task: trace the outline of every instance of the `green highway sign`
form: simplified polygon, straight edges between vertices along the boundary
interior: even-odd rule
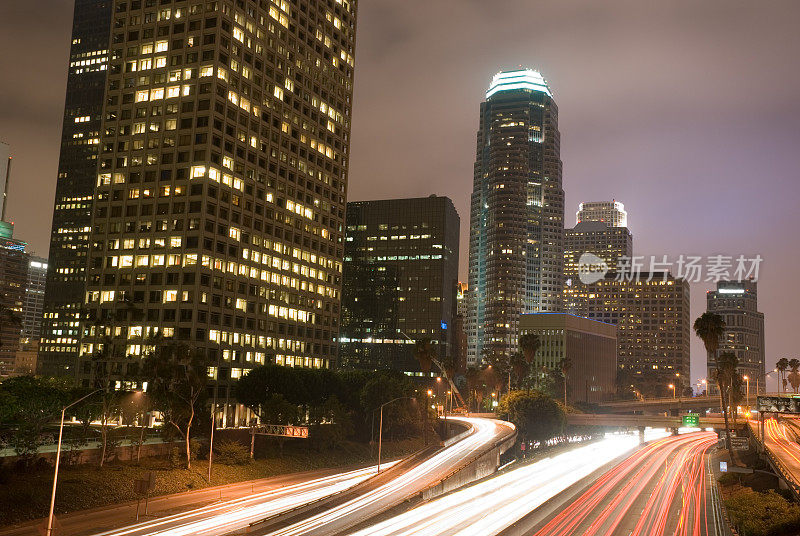
[[[687,414],[682,417],[682,425],[685,427],[699,427],[699,414]]]

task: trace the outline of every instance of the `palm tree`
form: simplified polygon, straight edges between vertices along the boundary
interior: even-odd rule
[[[800,386],[800,360],[794,358],[788,361],[788,365],[791,371],[788,377],[789,382],[792,387],[794,392],[797,393]]]
[[[712,373],[713,379],[718,385],[726,432],[726,446],[729,451],[731,449],[729,423],[728,418],[728,405],[730,400],[732,388],[736,383],[738,359],[734,353],[730,352],[722,352],[717,358],[716,363],[716,367]]]
[[[779,376],[781,380],[779,383],[781,384],[781,392],[785,391],[786,383],[786,371],[789,367],[789,360],[785,358],[781,358],[776,362],[776,367],[779,372]]]
[[[709,312],[705,312],[694,321],[693,328],[696,334],[703,342],[709,356],[712,357],[719,348],[721,338],[724,334],[726,326],[722,317],[715,313]]]
[[[694,321],[693,328],[696,334],[703,342],[707,353],[709,363],[719,348],[720,342],[725,330],[725,323],[722,317],[715,313],[709,312],[705,312]],[[729,433],[727,430],[728,423],[727,421],[728,417],[725,392],[723,393],[723,386],[718,382],[720,393],[722,408],[721,408],[726,425],[727,443],[728,450],[730,447]],[[711,376],[717,376],[716,372],[720,370],[720,364],[717,358],[717,368]]]
[[[430,339],[418,339],[415,344],[414,353],[415,359],[419,362],[421,370],[426,373],[430,372],[435,357],[435,353]]]
[[[470,393],[470,401],[474,400],[475,404],[479,406],[481,402],[478,396],[479,387],[483,386],[481,379],[482,370],[473,366],[467,368],[465,375],[467,384],[468,393]]]
[[[529,364],[521,352],[516,352],[511,355],[510,365],[517,388],[521,387],[523,381],[529,370]]]
[[[542,344],[538,335],[531,333],[525,333],[519,339],[519,347],[524,355],[524,359],[528,364],[532,364],[536,353]]]
[[[4,306],[0,306],[0,334],[6,326],[21,328],[22,326],[22,322],[16,311],[14,309]],[[0,337],[0,346],[2,346],[2,337]]]
[[[564,406],[567,407],[567,375],[572,367],[572,362],[570,358],[566,357],[560,361],[560,365],[562,376],[563,383],[564,387]]]

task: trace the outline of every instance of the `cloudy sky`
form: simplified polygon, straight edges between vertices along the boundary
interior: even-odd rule
[[[451,196],[462,218],[462,277],[466,276],[468,211],[479,104],[492,76],[496,71],[524,66],[539,69],[548,80],[559,106],[568,226],[580,201],[616,198],[627,206],[636,255],[761,255],[759,302],[767,323],[767,362],[800,355],[792,335],[797,323],[800,211],[800,4],[794,0],[759,2],[732,0],[674,0],[668,1],[594,0],[360,0],[349,200],[436,195]],[[1,0],[0,11],[0,139],[11,145],[15,156],[9,213],[18,234],[39,254],[47,253],[64,97],[72,4],[70,0]],[[692,286],[692,318],[704,311],[707,283]],[[693,380],[705,376],[703,347],[695,342],[692,348]]]

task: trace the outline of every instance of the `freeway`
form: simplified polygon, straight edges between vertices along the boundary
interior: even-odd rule
[[[638,438],[633,434],[611,435],[602,440],[510,470],[348,535],[353,536],[469,536],[514,535],[559,536],[632,534],[637,536],[671,534],[680,536],[718,534],[715,511],[711,510],[710,481],[705,453],[716,441],[715,433],[694,432],[679,436],[664,437],[660,438],[637,450]],[[660,432],[648,431],[649,440]],[[597,470],[606,471],[596,478]],[[558,504],[560,498],[565,506]]]
[[[799,428],[795,419],[789,418],[783,418],[779,419],[769,418],[764,420],[764,428],[765,434],[764,445],[779,463],[778,470],[793,482],[795,486],[800,485],[800,446],[797,442]],[[757,434],[758,427],[756,423],[751,423],[753,432]]]
[[[185,515],[191,510],[195,510],[197,517],[206,517],[222,504],[238,504],[241,508],[244,504],[234,500],[253,497],[255,501],[268,500],[277,496],[269,492],[285,489],[290,490],[302,489],[303,485],[316,482],[321,485],[325,483],[335,484],[339,473],[348,472],[344,477],[359,476],[355,470],[363,467],[353,468],[353,470],[340,468],[314,470],[305,472],[284,475],[154,497],[149,499],[149,516],[142,516],[156,523],[160,523],[169,516],[180,513],[180,515],[172,517],[173,526],[191,519]],[[61,535],[76,536],[84,536],[121,527],[127,527],[133,522],[137,508],[136,500],[103,507],[64,514],[57,517]],[[43,520],[39,520],[6,527],[0,529],[0,536],[31,536],[37,534]],[[140,509],[144,512],[144,500]],[[162,523],[161,527],[171,526]],[[374,466],[370,472],[376,472]]]
[[[716,435],[708,432],[694,432],[657,441],[640,450],[606,473],[583,494],[536,532],[535,536],[611,536],[615,535],[648,536],[674,535],[681,536],[722,535],[722,527],[712,500],[706,453],[717,441]]]
[[[451,417],[472,426],[469,435],[416,466],[405,471],[397,477],[350,496],[346,494],[333,504],[328,504],[314,511],[309,512],[300,519],[267,524],[261,529],[251,530],[249,534],[281,536],[313,535],[317,536],[339,534],[416,495],[451,475],[460,468],[486,454],[492,455],[492,451],[501,445],[513,441],[516,431],[510,423],[492,419]]]
[[[494,449],[498,443],[512,441],[515,436],[513,425],[498,420],[459,418],[471,427],[461,438],[420,461],[416,458],[400,463],[385,463],[381,465],[382,471],[378,476],[374,466],[361,469],[290,481],[280,487],[231,500],[221,501],[180,513],[146,521],[121,528],[99,532],[93,531],[95,536],[139,536],[152,535],[167,536],[220,535],[243,530],[253,533],[262,533],[274,526],[271,522],[287,519],[295,520],[295,512],[319,503],[323,511],[319,517],[324,520],[332,516],[342,516],[346,523],[364,519],[439,481],[461,466],[465,462]],[[326,508],[333,497],[349,499]],[[291,533],[296,533],[297,527],[286,529]],[[331,527],[340,526],[332,522]]]
[[[248,525],[271,515],[276,515],[291,509],[347,489],[366,480],[376,472],[375,466],[346,472],[281,487],[267,492],[253,494],[244,498],[219,502],[200,508],[161,518],[148,520],[128,527],[98,533],[94,536],[142,536],[152,534],[168,536],[188,536],[198,534],[223,534],[248,527]]]
[[[506,529],[548,500],[626,452],[635,449],[638,444],[638,436],[631,434],[610,435],[603,440],[573,449],[508,471],[424,504],[413,509],[352,534],[352,536],[393,536],[434,535],[487,536],[497,534]]]

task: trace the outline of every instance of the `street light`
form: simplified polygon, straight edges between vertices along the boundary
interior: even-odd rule
[[[751,414],[750,415],[751,408],[749,398],[749,376],[744,374],[742,378],[746,381],[746,389],[747,411],[747,418],[749,421]]]
[[[676,399],[676,394],[675,385],[673,384],[669,384],[668,388],[672,389],[673,393],[673,399]]]
[[[49,512],[46,536],[51,536],[53,531],[54,511],[54,506],[56,494],[58,474],[64,422],[66,409],[71,407],[99,392],[105,390],[101,388],[94,391],[84,396],[62,408],[60,426],[55,463],[53,484]]]
[[[380,405],[379,433],[378,452],[377,469],[377,473],[380,473],[381,456],[382,448],[382,421],[383,407],[389,404],[398,400],[407,399],[415,399],[412,397],[398,397],[384,403]]]

